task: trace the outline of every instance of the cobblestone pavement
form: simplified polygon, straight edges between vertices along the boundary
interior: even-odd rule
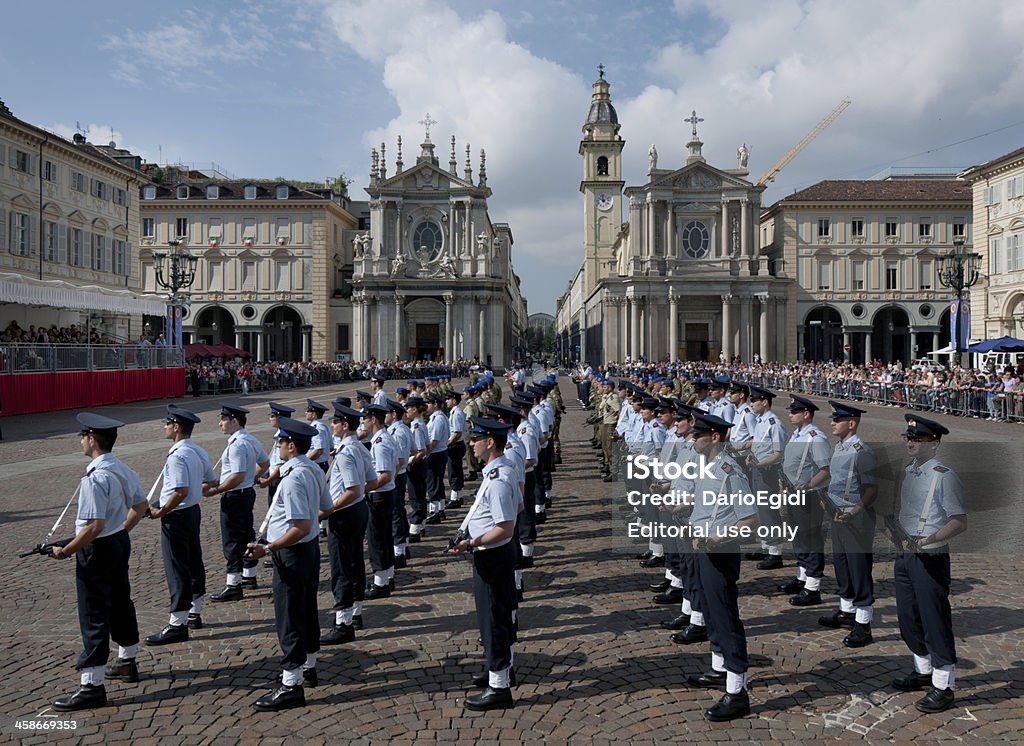
[[[842,647],[839,634],[816,625],[822,607],[793,611],[773,587],[793,573],[792,559],[783,570],[762,573],[746,562],[741,579],[741,610],[749,638],[753,714],[732,724],[707,724],[701,714],[719,695],[685,687],[685,677],[709,667],[707,644],[681,648],[658,625],[677,609],[652,605],[647,585],[659,577],[611,548],[610,487],[602,483],[570,382],[561,384],[570,411],[562,425],[564,460],[556,475],[553,509],[541,532],[534,569],[528,571],[517,656],[516,708],[504,712],[466,713],[462,706],[470,676],[483,666],[472,609],[470,566],[440,553],[458,521],[451,518],[414,548],[410,567],[398,573],[396,595],[365,607],[366,628],[352,644],[322,648],[319,660],[320,687],[307,690],[308,707],[276,714],[256,714],[250,704],[272,684],[279,670],[267,569],[260,569],[260,588],[238,603],[206,606],[205,625],[187,644],[140,650],[141,683],[108,682],[109,707],[60,717],[78,722],[75,734],[82,742],[178,743],[311,741],[449,741],[494,743],[518,740],[655,743],[702,736],[720,741],[775,742],[850,740],[1021,740],[1024,727],[1019,700],[1024,691],[1024,597],[1016,575],[1022,556],[957,556],[954,560],[954,623],[960,657],[956,708],[928,717],[912,708],[917,695],[894,692],[888,682],[910,664],[896,627],[891,556],[876,558],[875,644],[857,651]],[[72,565],[34,556],[20,561],[15,555],[41,540],[71,493],[86,461],[78,452],[72,412],[5,419],[6,442],[0,443],[0,545],[6,558],[0,622],[0,646],[8,651],[0,665],[0,737],[39,743],[51,737],[14,730],[14,720],[54,715],[47,705],[78,682],[73,666],[80,649]],[[132,582],[143,637],[166,623],[167,596],[156,524],[146,521],[133,533]],[[116,449],[150,486],[168,444],[159,439],[162,402],[102,409],[129,422]],[[250,396],[254,434],[269,442],[264,403],[271,398],[296,404],[307,395],[327,401],[351,386]],[[210,589],[218,588],[223,578],[216,507],[207,500],[202,525]],[[979,441],[1008,441],[1024,433],[1015,426],[952,419],[954,426]],[[196,439],[217,458],[222,447],[213,400],[187,400],[205,416]],[[902,427],[902,412],[873,407],[865,421],[876,437],[892,438]],[[327,627],[332,600],[325,580],[320,595],[322,624]],[[834,591],[829,568],[823,590]]]

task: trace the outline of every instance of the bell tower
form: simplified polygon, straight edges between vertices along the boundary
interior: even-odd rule
[[[586,296],[592,291],[601,277],[606,276],[612,256],[611,248],[622,224],[622,192],[624,185],[621,169],[621,154],[625,143],[618,134],[620,127],[616,112],[609,95],[609,84],[604,76],[604,65],[598,65],[599,76],[593,85],[592,102],[582,130],[583,136],[578,150],[583,160],[583,177],[579,188],[584,197],[584,286]]]

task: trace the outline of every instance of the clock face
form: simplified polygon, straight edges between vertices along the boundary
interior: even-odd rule
[[[614,203],[612,195],[607,193],[600,193],[596,195],[595,202],[596,207],[601,210],[604,211],[610,210]]]

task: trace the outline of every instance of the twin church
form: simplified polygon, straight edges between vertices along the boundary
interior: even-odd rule
[[[796,326],[795,309],[786,300],[793,281],[784,275],[782,259],[760,254],[757,241],[763,187],[749,181],[746,145],[739,147],[735,168],[719,168],[704,159],[698,126],[703,120],[694,112],[686,120],[691,130],[684,157],[668,154],[675,162],[661,162],[655,145],[648,152],[647,183],[628,187],[622,179],[622,152],[625,144],[603,69],[593,85],[592,101],[583,126],[579,152],[584,164],[580,189],[584,197],[584,261],[566,293],[557,301],[556,326],[562,353],[595,363],[608,360],[718,359],[721,355],[749,360],[757,353],[763,359],[794,359],[795,347],[783,332]]]

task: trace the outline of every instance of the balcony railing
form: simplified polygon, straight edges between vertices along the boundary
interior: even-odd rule
[[[88,345],[6,344],[0,343],[0,374],[9,374],[165,368],[184,368],[184,358],[182,349],[170,347],[141,347],[137,345]]]

